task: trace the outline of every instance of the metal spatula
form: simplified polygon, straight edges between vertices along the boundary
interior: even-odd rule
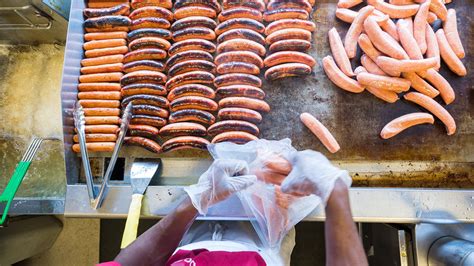
[[[133,192],[131,204],[130,205],[127,219],[123,235],[121,246],[122,249],[126,247],[136,239],[137,235],[137,230],[140,216],[141,208],[141,204],[144,193],[150,182],[152,178],[155,174],[159,167],[161,161],[154,159],[156,160],[135,160],[132,165],[131,170],[131,174],[130,179]]]

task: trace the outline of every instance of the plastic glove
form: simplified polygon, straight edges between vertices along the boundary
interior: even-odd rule
[[[244,160],[224,159],[216,159],[206,172],[201,175],[197,184],[188,187],[184,189],[191,199],[193,206],[197,209],[200,214],[204,215],[208,212],[208,207],[223,200],[224,200],[234,193],[246,188],[254,183],[257,179],[255,175],[249,175],[248,165]]]
[[[304,150],[306,151],[296,152],[290,155],[290,161],[292,164],[292,170],[288,176],[283,182],[281,188],[282,192],[298,195],[305,195],[314,194],[320,197],[326,205],[326,203],[334,187],[336,180],[341,179],[349,188],[352,182],[351,178],[346,170],[342,170],[332,165],[330,161],[323,155],[321,153],[310,150]]]

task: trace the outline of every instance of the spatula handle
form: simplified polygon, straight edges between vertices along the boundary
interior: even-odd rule
[[[133,194],[131,203],[129,209],[128,215],[122,239],[121,245],[121,249],[125,248],[136,239],[141,209],[141,205],[143,196],[142,194]]]

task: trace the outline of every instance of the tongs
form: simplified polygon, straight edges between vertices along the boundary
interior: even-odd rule
[[[74,113],[74,122],[77,130],[83,166],[86,178],[86,184],[89,196],[91,206],[94,210],[100,208],[104,199],[109,181],[118,157],[119,152],[127,132],[132,113],[132,104],[130,103],[127,105],[123,113],[120,127],[120,131],[117,138],[113,152],[101,185],[99,190],[94,185],[86,143],[85,132],[85,117],[83,109],[80,103],[77,101]]]

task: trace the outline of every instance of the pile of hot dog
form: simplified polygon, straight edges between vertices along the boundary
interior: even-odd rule
[[[369,0],[367,5],[356,12],[348,9],[360,4],[363,0],[339,0],[336,17],[351,24],[343,42],[335,28],[329,30],[329,40],[333,56],[328,56],[323,59],[323,68],[330,79],[339,87],[350,92],[359,93],[366,90],[375,96],[387,102],[392,103],[396,102],[399,98],[398,94],[405,92],[404,99],[419,105],[429,111],[445,124],[449,136],[456,132],[456,125],[454,119],[444,107],[433,99],[439,95],[447,106],[455,100],[455,92],[446,79],[439,72],[441,57],[449,69],[459,76],[466,76],[466,69],[461,60],[465,54],[457,30],[456,13],[454,9],[447,9],[443,0],[390,0],[390,4],[380,0]],[[381,132],[381,137],[385,139],[392,137],[409,127],[424,123],[434,123],[434,117],[428,113],[411,113],[398,118],[388,123]],[[361,49],[363,53],[360,59],[362,66],[358,67],[353,71],[349,60],[356,56],[357,44]],[[435,32],[430,24],[436,23],[437,18],[443,22],[442,28]],[[418,92],[408,92],[412,88]]]
[[[133,113],[125,143],[137,145],[157,153],[186,148],[205,149],[210,142],[205,138],[210,135],[212,142],[231,141],[237,143],[244,143],[257,138],[259,130],[256,124],[262,121],[262,112],[268,112],[271,107],[263,100],[265,96],[259,76],[263,67],[268,67],[265,77],[270,80],[291,76],[308,75],[315,63],[313,58],[305,53],[311,46],[311,35],[316,25],[308,20],[314,2],[305,0],[272,0],[268,2],[261,0],[242,1],[238,0],[223,0],[222,7],[217,0],[120,0],[89,0],[84,13],[85,19],[84,26],[86,33],[84,46],[86,59],[82,60],[79,100],[86,110],[86,137],[91,151],[109,151],[113,149],[119,122],[120,108],[133,103]],[[100,73],[90,78],[89,73]],[[268,23],[267,31],[263,23]],[[73,149],[79,151],[78,144]],[[164,141],[160,147],[159,140]],[[217,120],[214,115],[217,110]]]

